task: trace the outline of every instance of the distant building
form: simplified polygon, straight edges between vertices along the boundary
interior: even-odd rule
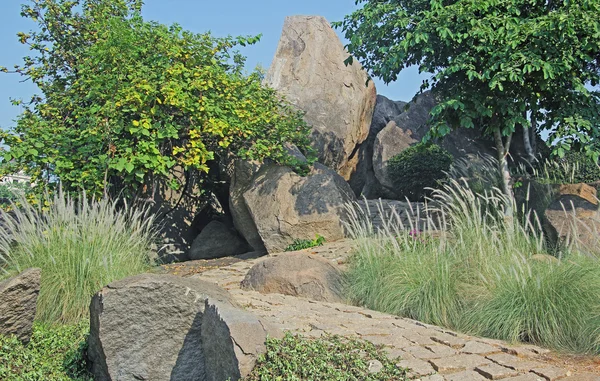
[[[4,185],[15,184],[31,184],[31,177],[27,175],[22,171],[19,171],[18,173],[7,175],[1,178],[0,180],[0,184]]]

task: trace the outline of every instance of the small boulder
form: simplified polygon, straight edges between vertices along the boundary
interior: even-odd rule
[[[265,341],[267,333],[259,320],[235,304],[227,291],[213,284],[193,278],[183,278],[170,275],[143,274],[115,282],[107,286],[94,296],[90,308],[90,330],[88,355],[92,363],[92,371],[97,381],[114,380],[126,381],[143,380],[224,380],[228,378],[236,380],[248,373],[258,355],[266,350]]]
[[[248,251],[246,243],[240,238],[234,230],[229,228],[223,223],[219,221],[213,220],[204,228],[194,241],[188,255],[191,260],[210,259],[239,255]]]
[[[296,239],[305,239],[315,237],[318,233],[328,241],[334,241],[345,237],[345,230],[342,222],[346,217],[344,204],[356,200],[352,190],[342,177],[332,170],[316,162],[309,175],[303,177],[297,174],[291,168],[275,165],[264,165],[253,179],[252,183],[244,194],[244,201],[260,236],[266,248],[269,253],[281,252]]]
[[[311,144],[316,151],[319,161],[335,171],[347,180],[355,169],[359,159],[355,154],[358,147],[367,137],[376,100],[376,90],[372,80],[367,84],[368,74],[356,59],[351,66],[343,64],[349,55],[336,33],[325,18],[318,16],[292,16],[285,19],[282,34],[272,63],[265,78],[265,83],[282,94],[293,104],[305,113],[305,120],[311,127]]]
[[[28,343],[31,337],[33,322],[36,314],[37,298],[39,294],[40,286],[41,270],[37,268],[33,268],[24,271],[20,274],[4,281],[0,282],[0,335],[15,335],[22,343]]]
[[[596,195],[596,189],[586,184],[568,184],[559,187],[555,199],[546,210],[544,214],[546,219],[546,232],[553,243],[560,244],[574,244],[584,251],[597,252],[600,242],[600,216],[598,212],[598,201]]]
[[[251,268],[242,282],[241,287],[247,290],[253,290],[263,293],[277,293],[287,295],[303,297],[317,301],[330,302],[343,302],[342,289],[342,276],[340,271],[330,262],[320,257],[303,253],[290,253],[268,258],[258,263]]]

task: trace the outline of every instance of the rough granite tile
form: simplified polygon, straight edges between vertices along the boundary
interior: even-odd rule
[[[438,359],[431,359],[429,361],[433,366],[436,371],[442,374],[448,374],[455,373],[467,370],[472,370],[477,367],[482,365],[489,364],[489,360],[481,356],[464,354],[460,354],[455,356]]]
[[[420,377],[424,376],[429,375],[435,372],[431,364],[425,361],[418,359],[412,359],[410,360],[403,360],[397,363],[396,366],[402,368],[408,368],[409,370],[408,374],[410,378],[416,377]]]
[[[465,345],[460,351],[461,353],[472,354],[476,354],[480,355],[485,356],[495,353],[500,353],[501,349],[497,347],[481,342],[477,341],[468,341]]]
[[[495,363],[488,364],[476,367],[475,370],[482,375],[487,379],[492,380],[498,380],[519,375],[518,371],[499,365]]]
[[[470,370],[466,371],[444,376],[445,380],[448,381],[486,381],[486,378],[484,377],[480,374],[474,371]]]

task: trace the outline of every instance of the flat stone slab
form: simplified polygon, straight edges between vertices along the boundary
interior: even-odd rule
[[[474,370],[484,376],[486,379],[493,380],[498,380],[510,377],[518,376],[519,372],[513,369],[502,366],[495,363],[490,363],[492,364],[488,364],[476,367]]]
[[[471,370],[482,365],[488,364],[491,362],[482,356],[474,355],[461,354],[453,356],[437,359],[433,359],[429,361],[437,372],[443,374],[448,374],[455,373],[467,370]]]
[[[429,375],[435,372],[431,364],[423,360],[417,359],[413,359],[411,360],[403,360],[398,363],[397,366],[403,368],[408,368],[409,372],[408,373],[409,377],[420,377]]]
[[[445,376],[445,380],[448,381],[486,381],[487,379],[477,372],[470,370],[466,371],[465,371],[447,376]]]

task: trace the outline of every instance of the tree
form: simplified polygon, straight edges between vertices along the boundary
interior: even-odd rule
[[[172,174],[179,169],[196,173],[208,188],[210,175],[221,161],[237,158],[273,161],[293,165],[294,161],[287,153],[285,145],[291,143],[303,148],[308,144],[308,126],[302,121],[302,115],[270,89],[261,85],[259,72],[244,74],[244,58],[233,48],[255,43],[260,37],[216,38],[208,34],[193,34],[176,25],[170,26],[144,21],[140,15],[142,0],[33,0],[22,8],[22,16],[37,22],[38,30],[28,33],[18,33],[21,43],[28,45],[35,54],[13,70],[39,86],[41,93],[27,102],[15,128],[0,135],[9,149],[1,154],[5,162],[10,162],[10,172],[22,167],[40,184],[42,178],[52,181],[60,180],[66,190],[84,189],[90,194],[99,195],[108,191],[133,196],[152,194],[157,183],[166,180],[173,189],[185,187],[185,178]]]
[[[519,125],[524,129],[525,147],[531,147],[531,132],[541,129],[552,129],[551,140],[554,153],[561,156],[576,143],[597,160],[600,150],[600,93],[589,89],[600,82],[600,0],[594,0],[389,0],[357,0],[365,5],[334,26],[341,27],[349,40],[348,49],[373,75],[381,78],[387,83],[394,81],[401,70],[412,65],[418,65],[420,72],[432,73],[431,79],[424,81],[421,91],[430,88],[440,102],[431,112],[431,131],[427,138],[445,136],[452,128],[478,128],[493,136],[498,152],[499,163],[504,177],[503,190],[508,196],[512,196],[507,160],[512,134]]]

